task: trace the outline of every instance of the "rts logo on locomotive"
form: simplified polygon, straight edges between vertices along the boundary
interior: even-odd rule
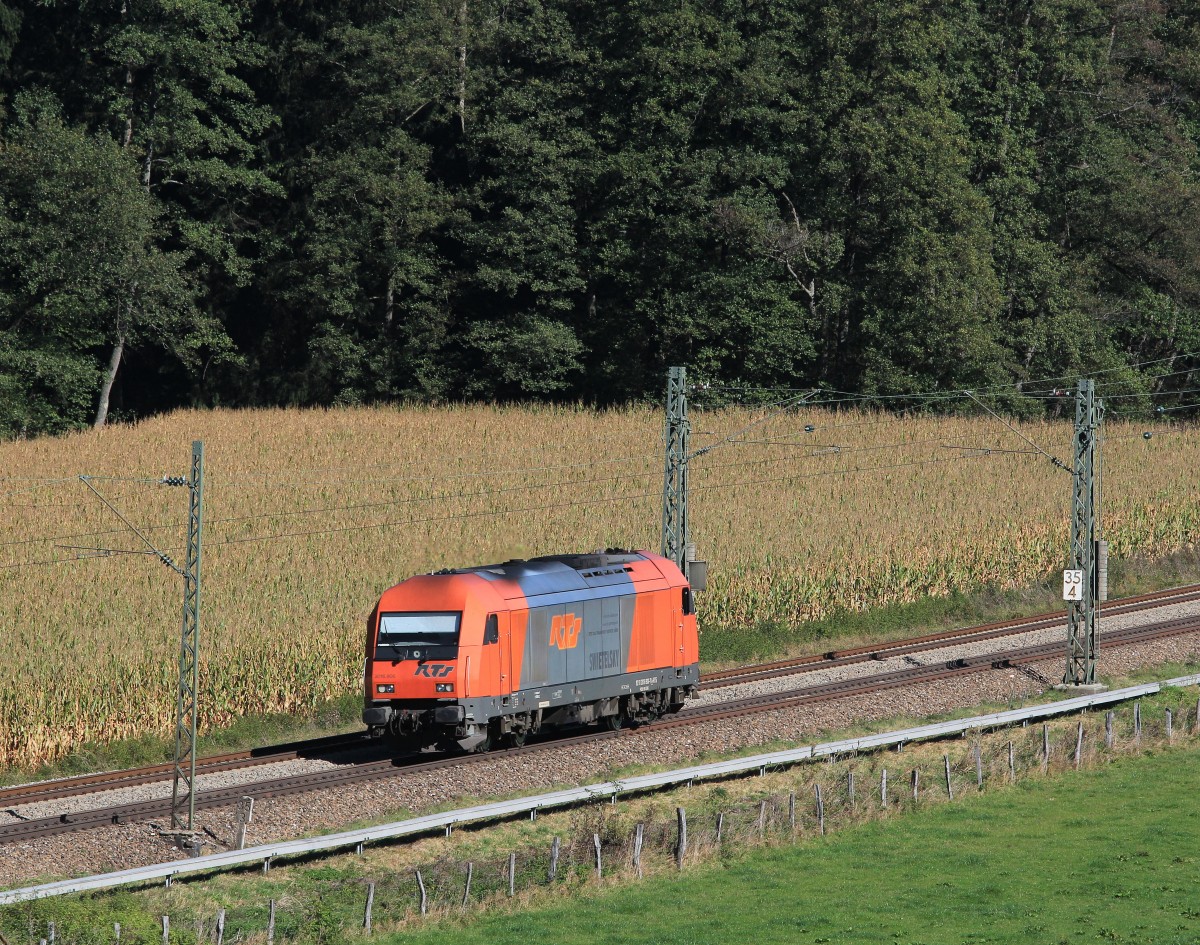
[[[414,676],[423,676],[433,678],[441,678],[449,675],[453,670],[453,665],[439,664],[431,664],[421,663],[416,668],[414,672]]]
[[[563,650],[576,648],[583,618],[570,614],[565,615],[557,615],[552,618],[550,633],[550,645]]]

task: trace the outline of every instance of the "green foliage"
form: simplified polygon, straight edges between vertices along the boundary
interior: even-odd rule
[[[516,914],[493,913],[476,921],[451,919],[393,937],[389,941],[487,943],[554,941],[560,943],[756,942],[771,943],[999,943],[1095,941],[1192,942],[1200,932],[1200,912],[1194,903],[1195,825],[1200,809],[1192,784],[1196,753],[1192,750],[1118,760],[1102,770],[1025,781],[1015,789],[966,798],[927,811],[843,830],[831,837],[723,859],[684,876],[662,875],[637,883],[581,894],[584,899],[539,906]],[[595,920],[579,922],[581,911]]]
[[[461,397],[617,401],[657,394],[667,363],[687,363],[703,377],[753,385],[822,386],[880,394],[984,386],[1096,370],[1135,395],[1113,409],[1145,412],[1167,392],[1196,386],[1185,372],[1162,382],[1125,364],[1152,360],[1185,371],[1200,343],[1199,153],[1200,27],[1189,9],[1098,0],[1038,0],[1019,9],[959,0],[930,5],[863,0],[757,5],[687,0],[668,9],[641,1],[599,8],[548,0],[423,0],[399,6],[364,0],[338,6],[259,0],[109,4],[49,1],[19,11],[0,4],[0,72],[13,90],[54,92],[68,127],[113,140],[151,198],[161,258],[175,260],[179,308],[204,313],[171,344],[144,349],[123,393],[135,412],[184,401],[320,404]],[[43,346],[61,362],[51,369],[9,355],[0,397],[20,399],[13,377],[48,372],[83,403],[87,371],[67,369],[77,352],[67,340]],[[55,415],[32,405],[20,423],[30,431],[57,429]]]
[[[0,430],[9,435],[79,426],[91,408],[99,376],[98,350],[120,335],[135,344],[145,341],[169,344],[178,339],[181,354],[188,344],[179,334],[189,294],[179,253],[163,253],[156,244],[159,211],[137,180],[137,170],[112,140],[65,125],[53,97],[43,93],[18,96],[0,159],[0,293],[6,316],[0,331],[0,363],[5,368],[0,389]]]

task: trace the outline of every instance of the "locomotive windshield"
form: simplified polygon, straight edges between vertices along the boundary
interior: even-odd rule
[[[455,612],[443,613],[426,612],[421,613],[385,613],[381,615],[375,655],[377,659],[401,660],[442,659],[456,657],[462,613]]]

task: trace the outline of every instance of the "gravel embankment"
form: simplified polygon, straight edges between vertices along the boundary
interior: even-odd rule
[[[919,717],[986,702],[1004,702],[1039,693],[1062,675],[1063,661],[1055,658],[1018,670],[987,670],[947,680],[703,724],[693,728],[656,731],[652,726],[624,737],[585,745],[553,749],[519,758],[498,755],[467,765],[300,795],[258,801],[247,838],[251,845],[341,828],[357,821],[392,816],[466,798],[511,794],[600,779],[613,770],[636,765],[684,764],[704,753],[721,753],[778,740],[812,741],[814,736],[864,721],[901,716]],[[43,876],[100,872],[176,859],[180,854],[161,837],[159,823],[141,823],[79,832],[0,847],[0,886],[24,885]],[[903,656],[710,691],[695,706],[912,666]],[[1106,674],[1121,675],[1166,662],[1200,659],[1200,633],[1104,651],[1103,667]],[[202,786],[227,785],[329,767],[330,763],[305,760],[205,776]],[[197,812],[198,823],[205,832],[207,853],[227,848],[236,812],[230,807]],[[71,803],[83,806],[103,806],[170,793],[170,783],[94,794]],[[1106,619],[1105,630],[1177,617],[1200,615],[1200,602]],[[975,644],[960,644],[916,657],[928,663],[997,648],[996,640]],[[1002,644],[1015,646],[1064,638],[1062,628],[1007,638]],[[68,802],[58,801],[19,809],[25,818],[61,813]]]

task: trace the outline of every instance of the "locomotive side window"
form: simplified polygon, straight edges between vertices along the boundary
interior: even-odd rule
[[[375,655],[377,659],[404,660],[437,659],[454,658],[457,654],[461,617],[461,613],[455,612],[440,613],[434,612],[416,613],[385,613],[381,615]]]
[[[684,615],[692,615],[694,612],[694,603],[691,588],[686,586],[682,588],[682,609]]]
[[[489,614],[486,619],[483,642],[485,645],[490,644],[495,644],[499,642],[498,625],[498,618],[496,614]]]

